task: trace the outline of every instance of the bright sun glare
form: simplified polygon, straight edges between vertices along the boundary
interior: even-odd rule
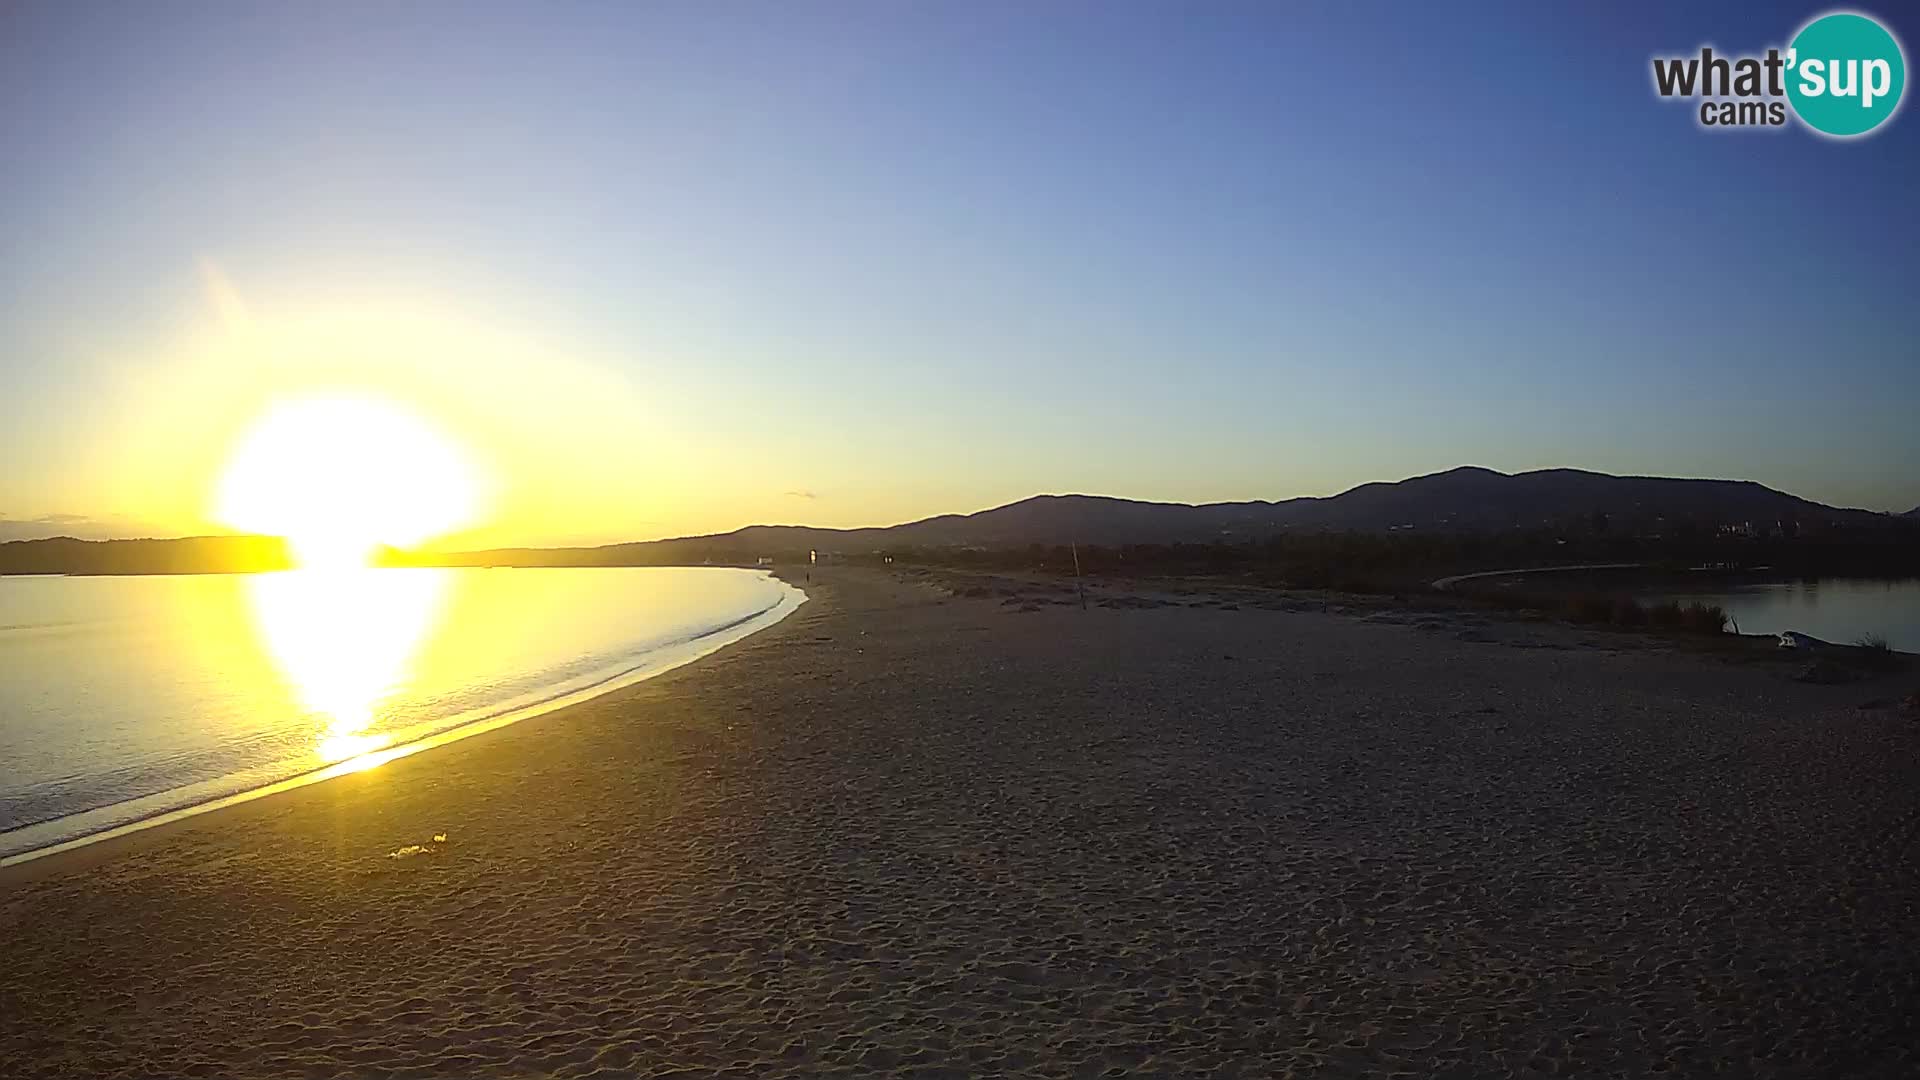
[[[473,523],[482,508],[479,473],[460,446],[416,415],[391,402],[367,395],[317,395],[277,402],[240,437],[215,493],[215,517],[229,526],[251,532],[286,537],[302,567],[364,565],[379,546],[410,547]]]

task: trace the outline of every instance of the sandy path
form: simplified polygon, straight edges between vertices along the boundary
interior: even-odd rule
[[[1920,724],[1892,710],[1858,710],[1862,687],[1812,687],[1660,653],[1513,647],[1336,616],[1261,610],[1014,608],[845,572],[784,624],[684,670],[595,702],[360,774],[0,874],[0,1076],[866,1075],[1330,1075],[1689,1074],[1904,1076],[1920,1071]]]

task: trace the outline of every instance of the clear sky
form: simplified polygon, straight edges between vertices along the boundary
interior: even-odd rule
[[[1829,503],[1904,510],[1920,502],[1919,115],[1910,107],[1873,138],[1840,144],[1801,130],[1713,133],[1651,91],[1650,55],[1777,46],[1823,5],[969,3],[7,5],[0,32],[0,535],[162,535],[214,530],[209,490],[241,430],[271,401],[312,390],[367,389],[417,412],[474,450],[496,486],[488,524],[460,542],[594,542],[722,530],[754,522],[881,524],[1067,490],[1194,502],[1317,494],[1464,464],[1750,478]],[[1920,15],[1892,5],[1884,13],[1912,50]]]

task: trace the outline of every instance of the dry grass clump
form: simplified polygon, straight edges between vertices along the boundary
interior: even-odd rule
[[[1726,631],[1728,616],[1724,609],[1716,605],[1697,602],[1682,604],[1676,601],[1642,604],[1628,597],[1596,593],[1579,593],[1565,598],[1561,610],[1562,614],[1576,622],[1632,628],[1648,627],[1689,633],[1717,634]]]

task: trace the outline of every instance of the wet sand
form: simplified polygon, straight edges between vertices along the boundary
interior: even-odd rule
[[[1894,705],[1860,708],[1911,686],[1810,686],[1616,637],[1474,620],[1372,617],[1097,592],[1088,612],[1055,596],[950,596],[933,586],[844,570],[808,588],[814,600],[781,624],[687,668],[592,702],[366,772],[0,872],[0,1076],[45,1076],[1208,1075],[1603,1075],[1910,1076],[1920,1068],[1920,720]]]

